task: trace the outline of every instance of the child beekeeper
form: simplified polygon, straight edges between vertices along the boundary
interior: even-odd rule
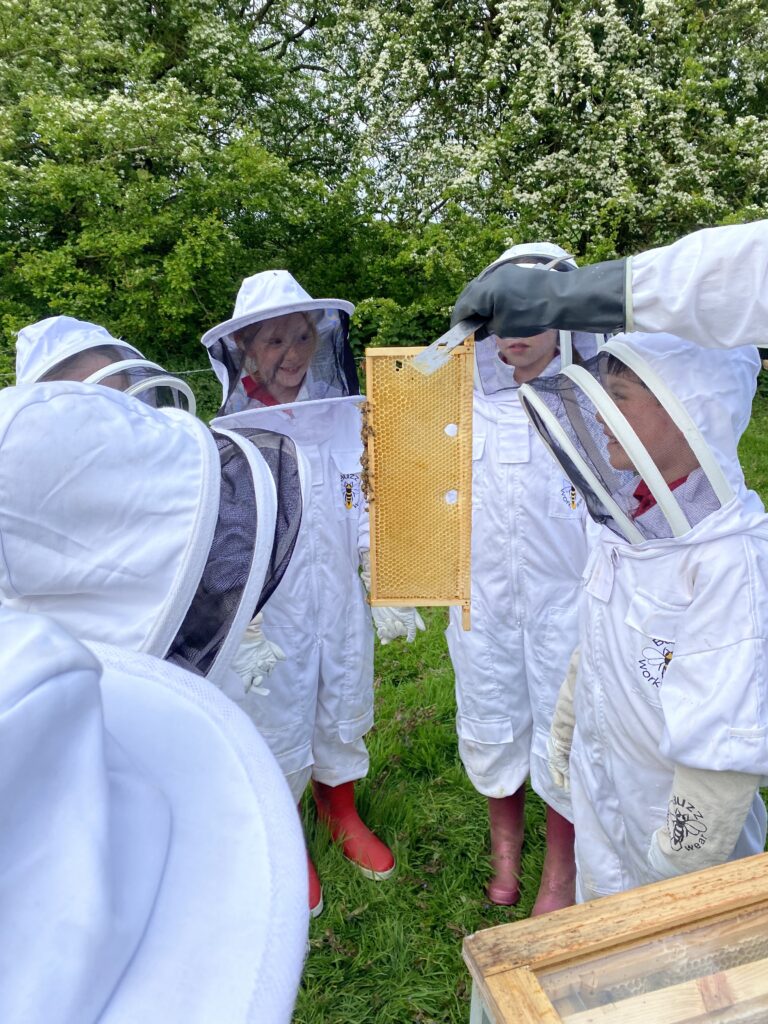
[[[462,630],[460,612],[452,607],[446,635],[455,672],[459,752],[473,786],[488,799],[493,875],[487,890],[491,901],[508,906],[518,902],[526,778],[546,805],[546,852],[540,890],[532,913],[537,914],[571,904],[574,899],[573,831],[569,796],[551,782],[546,759],[546,744],[558,690],[578,638],[578,599],[587,551],[584,502],[552,459],[528,422],[518,398],[519,385],[540,376],[551,377],[573,359],[595,355],[595,336],[550,330],[528,339],[487,337],[475,344],[476,367],[473,406],[473,501],[471,582],[472,630]],[[514,246],[499,259],[545,272],[568,275],[576,266],[563,249],[547,242]]]
[[[48,614],[79,639],[107,642],[174,661],[240,696],[243,690],[241,659],[248,661],[247,683],[260,682],[258,652],[242,648],[243,635],[286,569],[298,531],[302,504],[298,461],[292,440],[268,431],[216,432],[180,408],[157,409],[116,389],[76,382],[59,381],[7,388],[0,393],[0,485],[5,496],[0,506],[0,597],[4,606]]]
[[[668,335],[629,335],[614,337],[589,364],[521,389],[521,398],[543,439],[583,496],[601,531],[585,571],[578,674],[562,687],[553,723],[550,748],[553,777],[570,785],[576,835],[577,897],[585,900],[762,851],[766,833],[766,811],[757,786],[768,769],[768,676],[764,670],[768,638],[768,518],[757,495],[746,488],[736,448],[749,419],[759,360],[754,348],[715,352]]]
[[[111,336],[105,327],[66,316],[56,316],[31,324],[19,331],[16,346],[17,384],[69,380],[100,384],[126,393],[154,407],[176,407],[195,413],[195,397],[186,382],[146,359],[137,349]],[[276,524],[273,564],[287,563],[300,521],[300,500],[297,462],[299,458],[290,441],[264,431],[251,434],[250,441],[256,444],[271,468],[282,509]],[[246,689],[260,685],[284,653],[265,637],[261,628],[262,614],[258,610],[248,625],[248,644],[237,651],[231,666],[239,674]],[[218,439],[223,466],[230,460],[233,449]],[[260,605],[266,600],[280,577],[277,572],[262,595]],[[236,683],[232,695],[242,697],[243,688]],[[281,458],[282,448],[292,448],[287,458]]]
[[[208,331],[202,339],[223,389],[222,406],[214,427],[228,429],[255,425],[284,433],[295,441],[307,464],[304,513],[291,564],[264,611],[264,631],[287,655],[270,676],[268,689],[252,690],[241,702],[270,745],[298,802],[310,779],[319,816],[342,843],[343,854],[371,879],[386,879],[394,871],[395,861],[389,848],[364,825],[355,808],[354,785],[368,773],[369,758],[363,737],[373,724],[373,649],[372,614],[382,643],[403,635],[410,643],[423,624],[414,608],[369,608],[363,583],[369,576],[369,531],[367,510],[360,488],[362,441],[359,390],[354,359],[347,339],[352,304],[338,299],[313,299],[286,270],[268,270],[243,280],[232,317]],[[310,907],[314,916],[322,911],[322,887],[310,860]]]
[[[16,344],[16,384],[68,380],[97,383],[127,392],[154,406],[173,406],[195,412],[194,394],[182,379],[145,358],[139,350],[123,341],[116,339],[102,326],[67,316],[54,316],[28,325],[19,331]]]

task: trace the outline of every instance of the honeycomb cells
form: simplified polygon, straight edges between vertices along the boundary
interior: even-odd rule
[[[364,477],[371,517],[372,604],[462,604],[468,609],[471,519],[472,433],[472,347],[466,344],[454,350],[447,364],[428,377],[413,368],[411,360],[422,348],[369,349],[366,354],[367,405],[364,433],[367,449]]]

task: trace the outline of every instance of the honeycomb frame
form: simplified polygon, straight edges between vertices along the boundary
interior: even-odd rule
[[[451,351],[447,364],[427,377],[412,366],[413,358],[425,350],[421,347],[366,349],[366,401],[363,434],[365,448],[363,486],[369,505],[371,537],[371,604],[382,606],[461,606],[463,628],[469,628],[472,497],[472,406],[474,359],[473,337]]]

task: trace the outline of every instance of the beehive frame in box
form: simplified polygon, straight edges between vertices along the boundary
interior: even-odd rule
[[[473,979],[470,1024],[700,1024],[710,1020],[722,1024],[760,1024],[768,1019],[768,854],[760,854],[530,919],[481,931],[464,939],[464,956]]]

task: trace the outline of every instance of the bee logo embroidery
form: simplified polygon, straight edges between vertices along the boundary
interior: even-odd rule
[[[652,639],[652,646],[644,648],[638,663],[643,678],[655,688],[660,688],[665,673],[673,657],[674,649],[674,642]]]
[[[344,510],[349,511],[358,508],[360,501],[360,474],[341,474],[341,496]]]
[[[578,506],[579,496],[577,490],[569,481],[565,480],[560,492],[563,501],[571,510],[575,510]]]
[[[705,845],[707,828],[702,815],[691,803],[683,798],[673,795],[669,803],[667,815],[667,827],[670,837],[670,843],[673,850],[677,851],[698,849]]]

